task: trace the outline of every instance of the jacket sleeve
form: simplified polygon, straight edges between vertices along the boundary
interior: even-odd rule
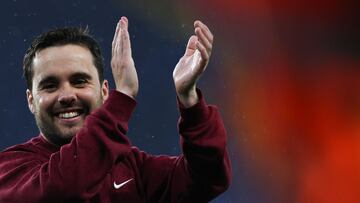
[[[0,158],[0,202],[30,202],[46,202],[51,199],[75,199],[86,199],[94,195],[99,189],[102,181],[117,159],[122,156],[126,156],[130,149],[128,139],[123,135],[127,132],[128,126],[128,120],[137,102],[119,92],[111,91],[109,97],[102,107],[87,116],[84,126],[76,135],[69,144],[63,145],[58,152],[53,153],[48,160],[44,160],[34,159],[34,152],[20,151],[6,151],[1,153]]]
[[[200,101],[194,106],[186,109],[179,103],[181,117],[178,124],[180,136],[180,142],[183,150],[183,154],[177,157],[159,156],[149,156],[145,154],[142,155],[143,167],[143,176],[145,187],[145,193],[149,202],[208,202],[226,190],[230,184],[231,174],[230,162],[226,148],[226,132],[218,111],[216,107],[207,105],[200,91],[198,90]]]

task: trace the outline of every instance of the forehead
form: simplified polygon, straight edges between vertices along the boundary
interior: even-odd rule
[[[85,46],[70,44],[65,45],[55,46],[46,48],[36,53],[33,62],[32,66],[33,70],[33,81],[35,82],[49,76],[56,77],[66,77],[70,75],[75,72],[83,72],[88,74],[96,78],[98,77],[96,69],[93,62],[93,57],[90,51]]]

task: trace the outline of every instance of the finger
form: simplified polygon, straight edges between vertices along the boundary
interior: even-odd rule
[[[122,31],[122,50],[124,55],[128,57],[132,57],[130,56],[132,55],[130,38],[128,30],[128,19],[126,17],[122,17],[121,20],[123,30]]]
[[[198,49],[201,55],[201,57],[204,63],[206,64],[209,59],[209,54],[206,49],[204,45],[200,42],[199,41],[196,43],[197,51]]]
[[[189,38],[186,48],[185,53],[184,55],[186,56],[190,56],[195,52],[196,48],[196,44],[198,40],[197,36],[193,35]]]
[[[127,22],[125,17],[121,17],[120,21],[119,22],[119,31],[117,37],[115,41],[115,53],[116,55],[121,57],[124,56],[125,52],[125,48],[124,46],[126,42],[127,38],[126,40],[127,26]]]
[[[200,42],[204,45],[208,52],[209,53],[211,52],[212,48],[212,43],[210,42],[209,41],[205,36],[202,30],[198,27],[196,29],[195,27],[195,32]]]
[[[210,30],[205,24],[198,20],[197,19],[194,23],[194,27],[197,28],[195,27],[200,27],[204,33],[205,35],[209,40],[211,43],[213,40],[213,35]]]
[[[210,43],[213,43],[214,37],[210,30],[205,24],[198,20],[197,19],[194,23],[194,27],[196,28],[199,27],[202,31],[203,33]]]
[[[122,15],[121,19],[126,22],[126,29],[128,29],[128,21],[127,17],[123,16]]]
[[[122,38],[123,32],[123,26],[124,26],[121,19],[120,18],[119,24],[119,28],[118,33],[115,40],[113,41],[115,41],[114,48],[114,54],[115,56],[119,56],[121,54],[122,50],[122,46],[123,42]]]
[[[119,34],[120,28],[120,22],[118,22],[116,28],[114,35],[114,37],[112,43],[112,54],[114,51],[116,40]]]

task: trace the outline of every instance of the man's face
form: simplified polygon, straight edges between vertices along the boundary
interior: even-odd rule
[[[82,128],[86,116],[101,105],[108,98],[108,84],[106,80],[101,85],[100,83],[97,70],[93,63],[93,58],[91,52],[86,48],[82,46],[71,44],[66,45],[49,47],[37,52],[33,61],[33,76],[32,81],[33,87],[31,91],[27,89],[27,97],[30,110],[35,116],[38,127],[47,140],[56,145],[61,145],[69,142],[74,135]]]

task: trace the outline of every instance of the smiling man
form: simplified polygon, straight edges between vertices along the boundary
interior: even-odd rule
[[[179,130],[183,153],[176,157],[150,155],[131,145],[126,135],[128,128],[128,121],[136,105],[135,99],[138,91],[138,80],[131,52],[127,17],[122,17],[117,26],[112,45],[112,59],[111,64],[116,90],[109,91],[108,82],[103,77],[103,61],[99,46],[95,40],[84,30],[77,28],[67,28],[52,30],[42,34],[35,39],[24,57],[24,73],[28,87],[26,91],[29,109],[34,115],[41,134],[25,143],[8,148],[0,153],[0,202],[147,202],[208,202],[227,189],[230,181],[230,165],[226,149],[226,133],[216,107],[207,105],[199,89],[196,89],[196,83],[207,65],[212,49],[213,36],[207,26],[198,20],[194,22],[195,34],[190,37],[184,56],[180,59],[173,72],[180,114]]]
[[[88,114],[101,105],[108,96],[108,86],[107,81],[100,81],[97,71],[93,63],[92,55],[88,48],[82,45],[70,44],[59,46],[51,46],[35,53],[32,64],[32,89],[27,89],[27,95],[29,107],[31,111],[35,116],[36,122],[42,134],[47,141],[56,145],[62,145],[68,143],[77,132],[81,129]],[[30,60],[30,56],[24,60]]]

